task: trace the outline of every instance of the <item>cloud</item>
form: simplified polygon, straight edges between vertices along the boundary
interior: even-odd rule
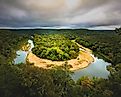
[[[107,26],[117,25],[117,26],[121,25],[121,8],[120,3],[121,5],[121,0],[0,0],[0,26],[9,27],[32,27],[47,26],[51,27],[52,26],[64,26],[85,27]]]

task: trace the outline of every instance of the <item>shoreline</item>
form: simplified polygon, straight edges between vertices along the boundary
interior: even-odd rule
[[[75,59],[73,59],[65,61],[54,61],[46,59],[43,59],[38,57],[34,54],[31,52],[29,52],[26,58],[26,60],[30,63],[34,64],[34,66],[35,66],[46,69],[50,69],[55,66],[62,66],[66,61],[71,68],[68,70],[74,71],[88,67],[93,61],[94,63],[94,59],[91,55],[92,53],[90,49],[86,48],[86,51],[85,49],[81,50],[80,51],[78,57]],[[84,46],[83,48],[85,48]]]

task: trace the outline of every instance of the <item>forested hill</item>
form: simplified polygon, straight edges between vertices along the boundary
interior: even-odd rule
[[[14,32],[26,34],[25,33],[31,34],[38,33],[36,34],[45,33],[57,33],[70,32],[78,32],[76,33],[80,32],[84,32],[82,33],[89,32],[103,32],[101,33],[105,32],[103,33],[109,33],[110,32],[111,33],[115,31],[113,30],[95,30],[81,29],[0,29],[1,32],[7,32],[5,31],[10,32]]]

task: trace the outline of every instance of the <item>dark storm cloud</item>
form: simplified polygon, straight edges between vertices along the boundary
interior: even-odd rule
[[[121,25],[121,0],[0,0],[0,26],[3,27],[30,27],[49,26],[68,26],[81,27],[85,26],[86,27],[107,26],[117,26]]]

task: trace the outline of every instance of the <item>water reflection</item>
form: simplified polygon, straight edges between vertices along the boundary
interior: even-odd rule
[[[34,45],[32,40],[28,40],[28,42],[30,45],[30,49],[28,51],[24,51],[20,50],[16,52],[17,56],[14,60],[14,62],[15,64],[26,63],[26,58],[29,51],[31,51],[34,46]]]
[[[33,50],[31,49],[34,48],[34,44],[32,40],[28,40],[29,45],[30,43],[30,47],[29,51]]]
[[[14,59],[14,63],[17,64],[22,63],[26,63],[26,60],[27,52],[19,50],[20,51],[15,52],[17,53],[17,57]]]
[[[94,57],[95,61],[86,68],[75,71],[73,75],[72,76],[73,79],[76,80],[83,76],[96,77],[104,78],[108,78],[108,75],[111,73],[105,68],[109,65],[112,65],[110,63],[106,62],[102,59],[98,59],[97,57]]]

